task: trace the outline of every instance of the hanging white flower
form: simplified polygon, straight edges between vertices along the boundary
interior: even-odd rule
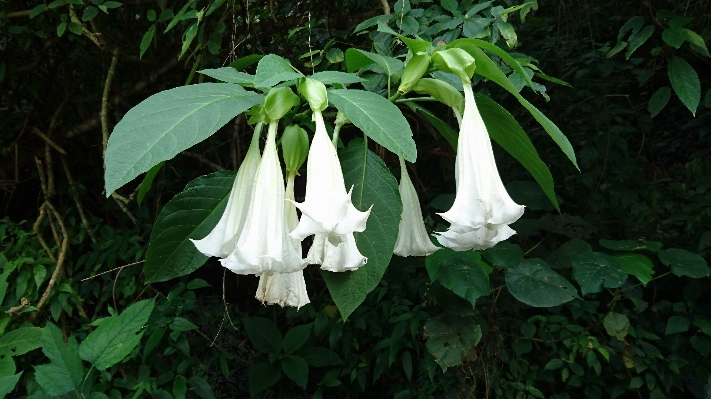
[[[227,258],[219,260],[222,265],[238,274],[253,274],[257,275],[279,273],[292,273],[302,270],[306,264],[301,257],[301,250],[297,251],[288,235],[285,216],[285,199],[284,180],[276,148],[276,132],[278,122],[270,122],[267,139],[263,155],[256,174],[254,190],[245,224],[233,251]]]
[[[263,303],[273,304],[277,304],[283,307],[288,306],[300,308],[310,302],[307,291],[303,274],[303,270],[291,273],[275,273],[271,275],[263,274],[260,277],[258,289],[255,297]],[[295,206],[290,202],[286,202],[285,207],[285,222],[288,230],[293,230],[298,224],[298,217]],[[288,172],[285,200],[294,200],[294,181],[296,174],[295,172]],[[299,242],[290,238],[289,239],[296,252],[301,253],[301,246]]]
[[[347,233],[344,240],[337,245],[335,245],[328,241],[326,234],[315,234],[313,243],[309,250],[306,260],[308,264],[316,264],[321,265],[321,269],[334,272],[354,271],[367,263],[368,258],[361,254],[357,247],[353,233]]]
[[[364,231],[370,211],[361,212],[354,207],[351,201],[351,191],[346,192],[343,175],[336,151],[327,134],[321,112],[315,110],[313,114],[316,127],[315,134],[309,152],[307,163],[307,177],[305,201],[301,203],[294,203],[302,212],[301,219],[296,229],[290,233],[291,237],[299,241],[310,235],[317,234],[323,234],[329,242],[335,246],[348,240],[348,233]]]
[[[397,255],[405,257],[412,256],[426,256],[440,249],[432,243],[425,227],[418,197],[414,186],[409,176],[404,160],[400,157],[401,179],[399,189],[403,207],[396,244],[393,252]]]
[[[228,256],[233,250],[240,233],[244,227],[252,196],[255,178],[260,161],[259,139],[263,124],[260,123],[256,125],[250,145],[245,157],[238,171],[224,212],[214,229],[204,238],[200,240],[191,240],[197,249],[205,255],[223,258]]]
[[[465,99],[465,105],[460,128],[455,165],[456,195],[454,203],[449,211],[439,214],[452,225],[446,232],[437,233],[437,239],[443,245],[458,251],[489,248],[497,243],[510,237],[516,232],[507,226],[519,219],[524,211],[524,207],[515,203],[508,194],[498,173],[489,136],[482,118],[476,106],[471,83],[467,80],[463,80]]]

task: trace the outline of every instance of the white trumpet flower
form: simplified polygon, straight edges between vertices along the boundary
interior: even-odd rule
[[[226,208],[214,229],[204,238],[200,240],[191,240],[197,249],[204,255],[225,258],[231,253],[244,226],[250,205],[256,173],[261,159],[259,147],[259,139],[263,124],[259,123],[255,128],[249,148],[243,161],[236,175]]]
[[[316,128],[315,134],[309,152],[307,163],[307,179],[305,201],[301,203],[293,203],[302,211],[302,217],[296,229],[291,232],[290,236],[300,242],[306,237],[313,234],[324,235],[327,241],[337,247],[340,243],[350,241],[348,234],[364,231],[370,211],[361,212],[354,207],[351,201],[351,191],[346,192],[342,171],[335,148],[328,136],[321,112],[313,111]]]
[[[524,211],[524,207],[515,203],[508,194],[498,173],[489,136],[482,118],[476,106],[473,90],[469,81],[463,81],[465,97],[465,106],[460,127],[455,166],[456,194],[453,206],[447,212],[439,214],[452,225],[446,232],[437,233],[437,239],[443,245],[457,251],[488,248],[516,233],[508,225],[519,219]]]
[[[276,148],[276,131],[278,122],[270,122],[267,139],[263,155],[255,179],[254,190],[245,224],[233,251],[227,258],[219,260],[222,265],[238,274],[253,274],[257,275],[279,273],[292,273],[302,270],[306,265],[288,235],[285,216],[285,199],[284,180]]]
[[[405,257],[412,256],[426,256],[436,251],[440,248],[434,245],[431,241],[425,227],[418,197],[414,186],[409,176],[404,160],[400,157],[401,179],[399,189],[403,207],[396,244],[393,253],[397,255]]]
[[[326,234],[316,234],[312,245],[307,255],[306,261],[310,264],[317,264],[321,265],[321,269],[334,272],[354,271],[367,263],[368,258],[361,254],[357,247],[353,233],[347,233],[344,240],[336,245],[328,241]]]
[[[288,306],[300,308],[310,302],[307,291],[303,274],[303,270],[291,273],[275,273],[271,275],[263,274],[260,277],[258,289],[255,297],[263,303],[273,304],[277,304],[283,307]],[[290,202],[285,203],[285,222],[288,230],[292,230],[297,226],[299,221],[295,206]],[[287,183],[285,195],[285,200],[294,201],[294,185],[295,173],[288,172]],[[300,242],[290,238],[289,239],[296,252],[301,253],[301,249]]]

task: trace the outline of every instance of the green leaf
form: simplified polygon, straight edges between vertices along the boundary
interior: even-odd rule
[[[68,30],[76,35],[81,36],[83,33],[82,25],[78,22],[70,22],[67,26]]]
[[[187,388],[187,381],[184,376],[181,375],[176,378],[173,384],[172,388],[173,396],[177,399],[185,399]]]
[[[363,302],[367,294],[379,284],[392,256],[396,241],[402,209],[397,182],[381,159],[367,148],[362,140],[352,140],[345,150],[340,151],[339,156],[344,176],[346,187],[354,187],[352,193],[352,203],[358,210],[365,211],[373,204],[365,232],[354,234],[357,246],[361,253],[368,258],[367,264],[352,272],[337,273],[321,271],[330,293],[344,320]]]
[[[198,326],[197,326],[188,320],[184,318],[180,317],[176,317],[170,325],[170,329],[176,331],[188,331],[198,329]]]
[[[615,240],[608,240],[602,239],[598,241],[602,247],[613,250],[624,251],[649,250],[653,252],[657,252],[662,248],[662,243],[658,241],[643,241],[623,240],[619,241]]]
[[[539,185],[537,183],[530,181],[520,181],[516,180],[506,184],[506,190],[514,201],[518,204],[526,206],[527,210],[536,210],[551,211],[555,209],[550,200]]]
[[[261,95],[246,91],[237,85],[222,83],[207,83],[180,87],[155,94],[131,109],[117,125],[109,139],[106,154],[106,164],[105,179],[107,197],[117,189],[162,161],[170,159],[182,151],[206,139],[237,115],[264,100]]]
[[[17,356],[22,355],[41,346],[42,329],[38,327],[23,327],[5,333],[0,339],[0,355],[9,356]]]
[[[199,25],[199,21],[196,21],[189,26],[186,30],[184,35],[180,54],[179,54],[178,58],[181,58],[189,48],[197,33]]]
[[[650,281],[654,273],[653,266],[653,262],[645,256],[640,254],[622,254],[614,257],[621,266],[625,273],[635,276],[644,286]]]
[[[187,289],[192,290],[207,287],[211,287],[211,285],[204,280],[202,279],[192,279],[186,286]]]
[[[67,27],[67,22],[61,22],[57,27],[57,35],[58,37],[62,37]]]
[[[432,46],[431,42],[417,38],[415,39],[404,36],[399,34],[383,22],[378,22],[378,31],[391,34],[403,41],[413,54],[422,53]],[[404,17],[402,25],[404,30],[408,29],[416,34],[419,29],[419,23],[413,17]]]
[[[665,86],[657,90],[651,97],[649,101],[648,107],[651,117],[655,117],[667,104],[670,98],[671,94],[670,88]]]
[[[155,35],[156,26],[154,25],[153,24],[143,36],[140,45],[140,49],[139,58],[142,58],[152,42]]]
[[[23,372],[12,375],[13,374],[3,374],[0,377],[0,398],[2,398],[9,393],[13,391]]]
[[[288,356],[282,360],[281,365],[282,369],[287,376],[296,383],[303,388],[305,388],[308,380],[308,375],[309,367],[306,361],[302,358],[298,356]]]
[[[630,326],[629,319],[625,315],[617,313],[612,312],[607,314],[603,320],[603,324],[606,330],[609,335],[617,338],[618,340],[623,341],[625,337]]]
[[[229,64],[228,67],[232,67],[239,71],[240,71],[247,67],[256,63],[262,59],[265,55],[257,54],[252,54],[238,59]]]
[[[516,46],[518,42],[517,37],[515,30],[511,24],[500,19],[498,19],[494,25],[498,27],[502,37],[503,37],[507,44],[510,49],[512,49]]]
[[[662,39],[668,44],[676,49],[680,48],[686,39],[687,36],[686,31],[687,29],[680,27],[672,28],[665,29],[662,33]]]
[[[298,79],[304,76],[300,73],[295,71],[288,60],[273,54],[269,54],[260,59],[257,66],[256,74],[254,80],[254,86],[261,88],[268,88],[285,81]]]
[[[35,378],[37,382],[49,395],[56,396],[60,396],[71,391],[75,391],[78,395],[81,388],[84,373],[81,360],[79,356],[79,346],[75,338],[70,336],[65,344],[63,339],[63,335],[57,326],[51,323],[47,323],[42,332],[42,347],[43,352],[50,360],[50,364],[34,366],[35,370]]]
[[[495,265],[505,267],[511,267],[516,266],[519,262],[523,260],[524,254],[518,245],[507,242],[501,242],[494,246],[483,251],[482,254],[488,261]]]
[[[633,52],[645,43],[654,32],[654,25],[648,25],[641,30],[632,34],[629,39],[629,42],[625,56],[628,61]]]
[[[688,331],[690,326],[690,321],[686,317],[682,316],[673,316],[668,319],[665,331],[665,335],[669,335],[673,334],[682,333]]]
[[[242,72],[237,71],[234,67],[225,67],[224,68],[208,69],[197,71],[199,73],[213,78],[219,81],[247,86],[253,86],[255,77],[252,75]]]
[[[109,317],[98,326],[96,330],[89,334],[79,347],[79,357],[91,363],[99,370],[103,370],[121,361],[132,352],[134,348],[138,345],[145,330],[143,329],[154,307],[154,299],[147,299],[135,303],[124,310],[120,315]]]
[[[344,53],[340,49],[333,47],[326,52],[326,59],[331,63],[339,63],[343,61],[344,59]]]
[[[417,157],[416,145],[412,137],[412,132],[408,123],[398,108],[385,98],[371,92],[360,90],[329,90],[328,99],[336,108],[343,112],[349,120],[369,137],[390,151],[410,162],[415,162]]]
[[[562,245],[547,258],[547,262],[555,268],[571,268],[573,260],[579,253],[592,251],[592,247],[585,241],[578,239],[572,239]]]
[[[507,287],[513,296],[518,300],[530,306],[537,307],[550,307],[560,305],[578,297],[577,290],[567,280],[551,269],[541,259],[525,259],[512,266],[507,268],[505,278]]]
[[[319,347],[314,347],[310,348],[304,348],[297,353],[300,357],[304,358],[309,365],[319,367],[340,365],[344,363],[337,354],[329,348]]]
[[[556,197],[554,183],[551,172],[547,166],[541,159],[525,131],[508,111],[485,95],[475,94],[475,100],[490,137],[502,147],[528,170],[556,209],[560,211],[559,205]]]
[[[192,376],[188,381],[188,383],[193,390],[200,398],[205,399],[215,399],[215,396],[211,386],[206,380],[202,378],[197,376]]]
[[[281,371],[268,363],[262,363],[251,367],[249,371],[248,377],[250,396],[255,397],[260,392],[276,383],[281,377]]]
[[[87,21],[92,19],[97,16],[99,12],[98,8],[97,8],[93,6],[89,6],[84,9],[82,16],[82,21]]]
[[[480,253],[474,251],[456,252],[447,248],[443,248],[426,257],[425,262],[431,281],[439,281],[443,286],[471,303],[472,307],[475,307],[477,299],[482,296],[486,296],[490,294],[491,290],[488,277],[478,264],[481,259]]]
[[[252,343],[256,348],[265,353],[280,353],[282,350],[282,336],[279,330],[271,320],[260,317],[248,317],[243,320],[246,333]]]
[[[467,51],[476,59],[476,73],[496,83],[516,97],[519,101],[541,125],[575,166],[579,170],[573,148],[566,136],[560,130],[556,125],[534,106],[520,95],[516,89],[506,76],[492,60],[480,49],[474,45],[465,45],[468,43],[463,43],[459,46]],[[527,78],[527,76],[523,70],[519,73],[522,77]],[[463,40],[476,40],[474,39],[460,39]],[[514,68],[517,63],[512,65]],[[488,50],[489,48],[481,46]]]
[[[30,11],[29,18],[32,19],[36,17],[36,16],[40,14],[45,10],[46,6],[45,4],[40,4],[36,6]],[[86,11],[83,12],[86,14]]]
[[[453,129],[445,122],[440,119],[431,112],[418,104],[411,102],[406,103],[413,111],[418,112],[426,118],[435,128],[450,145],[456,152],[458,137],[458,133]]]
[[[673,274],[677,276],[687,276],[693,278],[699,278],[711,276],[711,270],[702,256],[682,249],[673,248],[658,252],[658,257],[663,264],[670,267]]]
[[[441,3],[441,7],[446,10],[451,12],[455,12],[456,11],[458,6],[458,2],[455,0],[442,0]]]
[[[696,110],[700,101],[700,93],[701,95],[700,83],[697,72],[683,59],[674,55],[669,62],[668,67],[668,74],[672,87],[679,98],[682,102],[691,112],[695,116]]]
[[[427,339],[426,346],[429,351],[444,372],[447,368],[461,364],[467,354],[472,347],[478,344],[482,336],[481,328],[472,317],[461,317],[454,315],[448,315],[428,320],[424,327],[424,334]]]
[[[312,74],[309,78],[320,81],[325,85],[337,84],[341,84],[360,83],[366,81],[354,74],[336,71],[323,71]]]
[[[206,236],[215,226],[224,212],[234,182],[236,171],[220,171],[196,179],[189,183],[184,190],[173,198],[163,207],[153,228],[146,255],[145,272],[146,283],[151,283],[169,280],[173,278],[189,274],[204,264],[208,257],[199,252],[189,239],[200,239]]]
[[[375,53],[367,52],[359,49],[351,48],[346,51],[346,63],[348,72],[354,72],[374,64],[378,65],[384,72],[390,80],[396,80],[404,68],[403,62],[396,58],[385,56]]]
[[[603,287],[610,288],[617,288],[624,284],[627,278],[627,274],[622,268],[615,258],[603,253],[593,252],[585,252],[576,256],[572,264],[573,268],[573,278],[580,284],[582,294],[595,293],[600,292]]]
[[[686,28],[686,41],[692,45],[691,48],[696,51],[707,57],[711,56],[706,45],[704,40],[701,36],[694,32]]]
[[[312,329],[312,324],[309,324],[293,327],[289,329],[286,334],[283,341],[283,348],[286,353],[293,353],[304,345],[310,334]]]
[[[138,204],[141,204],[146,194],[148,193],[152,186],[152,183],[155,177],[160,170],[163,165],[163,161],[150,169],[146,174],[140,184],[136,199]]]
[[[449,46],[461,47],[470,53],[475,59],[477,63],[477,70],[479,67],[479,59],[472,51],[472,47],[485,56],[489,62],[493,64],[490,58],[478,48],[482,48],[495,54],[503,60],[522,77],[528,86],[532,89],[535,89],[529,75],[525,72],[522,66],[509,54],[504,50],[493,44],[477,39],[467,38],[453,41]],[[503,72],[501,72],[504,77]]]
[[[368,19],[362,22],[354,28],[353,32],[354,34],[370,27],[379,24],[379,22],[386,22],[392,19],[396,14],[388,14],[386,15],[379,15]]]

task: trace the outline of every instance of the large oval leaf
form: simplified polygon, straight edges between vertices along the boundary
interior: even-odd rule
[[[585,252],[577,255],[572,263],[573,273],[573,278],[580,284],[582,294],[595,293],[600,292],[603,287],[610,288],[616,288],[622,286],[627,279],[628,274],[623,269],[616,259],[609,255],[603,253],[593,252]]]
[[[417,155],[416,145],[412,137],[412,132],[408,123],[398,108],[385,98],[371,92],[360,90],[329,90],[328,95],[329,102],[344,113],[349,120],[369,137],[390,151],[400,156],[410,162],[415,162]]]
[[[362,140],[352,140],[346,149],[340,152],[339,156],[344,175],[345,184],[349,189],[353,184],[352,203],[358,210],[365,211],[373,204],[365,232],[355,234],[356,244],[361,253],[368,258],[368,263],[355,271],[338,273],[321,271],[333,299],[345,320],[363,301],[368,294],[379,284],[392,256],[396,241],[402,209],[397,182],[381,159],[367,149]]]
[[[161,211],[152,232],[146,256],[145,273],[146,283],[163,281],[188,274],[203,265],[208,257],[199,252],[189,239],[200,239],[206,236],[216,225],[223,213],[237,172],[231,171],[221,171],[212,174],[200,177],[189,183],[184,190],[169,201]]]
[[[473,308],[476,304],[476,300],[480,297],[489,295],[491,291],[489,280],[487,275],[479,264],[481,257],[479,253],[474,251],[458,252],[453,251],[447,248],[442,248],[433,254],[426,257],[426,267],[431,280],[440,282],[440,284],[471,303]]]
[[[677,276],[687,276],[693,278],[699,278],[711,276],[711,270],[708,266],[704,258],[695,253],[676,248],[672,248],[658,252],[658,257],[663,264],[670,267],[673,274]]]
[[[170,159],[182,151],[206,139],[238,114],[263,101],[263,96],[245,90],[238,85],[223,83],[206,83],[180,87],[155,94],[132,108],[116,126],[108,141],[106,156],[105,184],[107,197],[117,189],[160,162]]]
[[[526,259],[521,261],[514,266],[507,268],[505,278],[507,287],[513,296],[520,301],[528,305],[536,307],[550,307],[559,305],[567,302],[577,297],[577,290],[567,280],[551,269],[541,259]]]

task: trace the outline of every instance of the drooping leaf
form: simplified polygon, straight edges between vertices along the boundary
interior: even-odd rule
[[[223,213],[237,172],[227,171],[220,171],[195,179],[186,186],[185,190],[174,197],[163,207],[153,228],[146,256],[146,262],[144,271],[147,283],[164,281],[188,274],[203,265],[208,258],[197,250],[190,239],[202,239],[212,230],[219,220]]]
[[[633,33],[629,38],[629,42],[625,56],[625,59],[629,60],[633,52],[645,43],[654,32],[654,25],[648,25],[642,29]]]
[[[284,372],[289,378],[303,388],[305,388],[308,380],[308,374],[309,368],[307,362],[302,358],[298,356],[293,355],[287,357],[283,359],[281,365]]]
[[[271,386],[281,379],[281,370],[268,363],[263,363],[250,367],[248,376],[250,396],[255,397],[258,393]]]
[[[106,156],[105,184],[107,197],[117,189],[162,161],[170,159],[182,151],[202,141],[211,135],[237,115],[264,100],[261,95],[246,91],[237,85],[224,83],[207,83],[180,87],[158,93],[145,100],[130,110],[116,126],[108,141]]]
[[[292,353],[301,348],[304,344],[308,338],[311,332],[312,328],[312,324],[306,324],[298,326],[291,327],[284,337],[283,344],[284,351],[288,353]]]
[[[657,90],[650,98],[648,106],[648,110],[653,118],[667,105],[671,95],[671,91],[669,87],[665,86]]]
[[[454,315],[441,315],[440,317],[434,318],[427,321],[424,328],[424,334],[427,339],[426,346],[429,351],[444,372],[447,368],[461,364],[467,354],[472,347],[478,344],[482,336],[481,328],[475,321],[473,317],[462,317]]]
[[[677,276],[687,276],[693,278],[701,278],[711,275],[711,270],[702,256],[682,249],[673,248],[658,252],[658,257],[663,264],[670,267],[673,274]]]
[[[188,379],[188,384],[198,396],[202,399],[215,399],[215,395],[211,386],[204,378],[197,376],[193,376]]]
[[[560,210],[555,194],[553,178],[548,167],[541,159],[525,131],[508,111],[485,95],[475,94],[475,100],[490,137],[501,146],[512,156],[522,164],[531,174],[556,209]]]
[[[670,59],[667,70],[672,87],[674,91],[682,102],[691,112],[694,117],[700,100],[701,91],[699,78],[696,72],[687,61],[679,57],[675,56]]]
[[[650,281],[654,273],[653,266],[653,262],[645,256],[640,254],[630,254],[618,255],[614,257],[621,266],[625,273],[635,276],[644,286]]]
[[[467,44],[465,50],[469,51],[470,46],[473,46],[485,49],[495,54],[503,60],[523,78],[527,85],[532,89],[535,89],[529,75],[525,72],[522,66],[509,54],[504,50],[495,45],[482,40],[471,38],[467,38],[465,39],[458,39],[449,44],[452,46],[459,47],[463,44]],[[475,55],[475,59],[477,62],[477,69],[479,61]]]
[[[507,287],[513,296],[520,301],[530,306],[539,307],[550,307],[560,305],[578,297],[577,291],[571,283],[550,268],[541,259],[525,259],[506,269],[506,274],[505,278]]]
[[[147,299],[135,303],[128,307],[119,315],[110,317],[101,323],[94,331],[89,334],[79,347],[79,356],[93,365],[99,370],[103,370],[123,360],[138,344],[145,330],[143,329],[154,307],[154,299]]]
[[[601,291],[603,287],[610,288],[616,288],[621,286],[627,280],[627,274],[615,258],[603,253],[593,252],[585,252],[576,256],[573,262],[573,278],[580,284],[583,295],[590,293],[596,293]]]
[[[13,391],[23,373],[22,370],[20,373],[14,374],[3,374],[0,378],[0,397],[4,397],[9,393]]]
[[[257,54],[252,54],[238,59],[229,64],[228,66],[240,71],[247,67],[256,63],[262,59],[265,55]]]
[[[361,253],[368,258],[368,262],[356,271],[337,273],[321,271],[330,293],[344,320],[362,303],[368,293],[379,284],[392,256],[396,241],[402,209],[397,182],[381,159],[367,148],[362,140],[352,140],[346,149],[341,151],[339,156],[347,188],[353,186],[352,199],[353,205],[363,212],[373,205],[364,233],[354,233],[357,246]]]
[[[155,177],[160,170],[164,162],[161,162],[151,168],[146,174],[140,184],[136,199],[139,205],[142,203],[143,199],[152,187],[152,183]]]
[[[471,251],[461,252],[456,252],[447,248],[443,248],[425,258],[426,267],[431,281],[439,281],[443,286],[471,303],[472,307],[476,306],[476,301],[478,297],[489,295],[491,291],[488,278],[484,271],[478,264],[481,258],[478,252]]]
[[[139,58],[142,58],[152,42],[155,34],[156,26],[152,25],[149,29],[144,35],[142,39],[139,47],[140,49]]]
[[[22,327],[5,333],[0,339],[0,356],[17,356],[22,355],[41,346],[42,329],[38,327]]]
[[[476,46],[464,43],[459,46],[469,52],[476,60],[476,73],[496,83],[516,97],[519,101],[541,125],[549,135],[558,145],[571,162],[579,169],[574,151],[568,139],[553,122],[534,106],[519,94],[517,90],[495,63],[480,49]]]
[[[344,113],[349,120],[369,137],[390,151],[410,162],[415,162],[417,157],[416,145],[412,137],[412,132],[408,123],[398,108],[385,98],[371,92],[360,90],[329,90],[328,95],[329,102]]]
[[[78,393],[81,389],[82,381],[84,377],[84,373],[81,360],[79,356],[79,346],[75,338],[71,336],[69,336],[66,345],[63,340],[63,335],[59,328],[51,323],[47,323],[42,332],[42,351],[50,360],[49,364],[34,366],[35,370],[35,378],[38,384],[49,394],[53,396],[60,396],[68,392],[74,391]]]
[[[255,76],[242,72],[237,71],[234,67],[224,67],[222,68],[212,69],[208,69],[197,71],[199,73],[213,78],[220,81],[224,82],[237,84],[245,86],[253,86],[254,82]]]
[[[303,77],[302,74],[294,70],[289,61],[279,56],[273,54],[269,54],[260,59],[258,63],[256,73],[254,79],[254,86],[261,88],[268,88],[285,81],[297,79]]]
[[[265,353],[279,353],[282,349],[282,337],[281,333],[274,323],[268,319],[260,317],[248,317],[243,320],[247,335],[254,346],[261,351]]]

